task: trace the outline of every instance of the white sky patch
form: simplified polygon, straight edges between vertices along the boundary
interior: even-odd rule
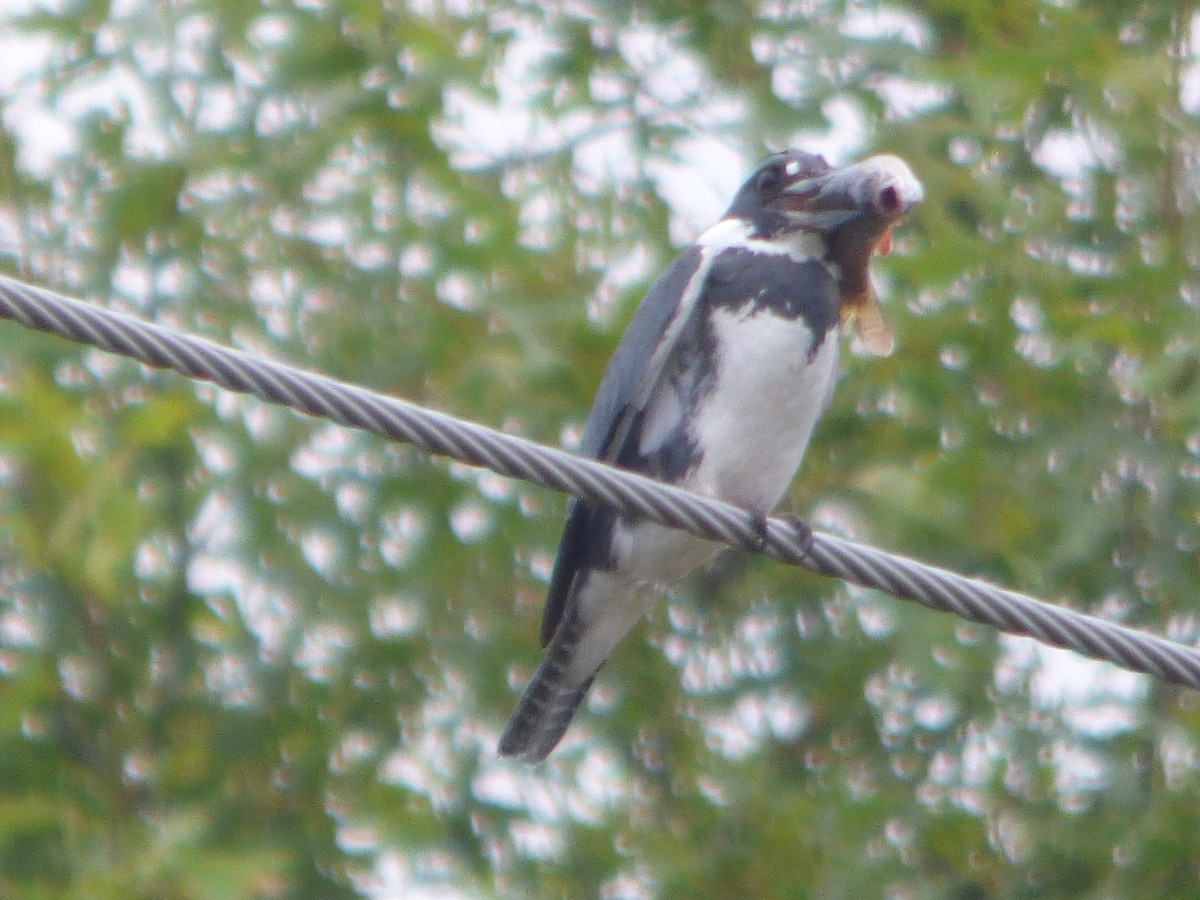
[[[588,318],[595,322],[606,323],[614,311],[615,300],[624,291],[634,285],[647,282],[657,274],[662,261],[645,244],[639,243],[630,250],[619,256],[602,269],[600,279],[588,304]]]
[[[353,229],[347,217],[333,213],[323,215],[313,216],[305,226],[304,231],[305,236],[313,243],[323,247],[332,248],[344,247],[351,241]]]
[[[325,578],[332,580],[342,560],[341,546],[336,535],[326,528],[316,528],[304,533],[300,540],[301,552],[311,567]]]
[[[180,80],[171,85],[172,98],[185,116],[192,118],[196,128],[201,131],[223,132],[231,129],[242,119],[243,111],[241,107],[243,89],[223,84],[202,84],[198,81],[184,81]]]
[[[111,68],[95,79],[76,82],[63,93],[58,112],[69,121],[81,119],[94,112],[103,112],[119,119],[127,118],[131,124],[125,139],[126,150],[137,157],[164,158],[171,154],[172,146],[166,138],[161,117],[156,114],[144,80],[123,65]]]
[[[1194,116],[1200,114],[1200,61],[1193,61],[1185,66],[1181,73],[1181,82],[1179,102],[1185,113]]]
[[[0,15],[0,97],[4,98],[3,111],[6,126],[17,138],[20,150],[18,164],[35,177],[48,177],[56,170],[62,159],[79,148],[74,123],[97,111],[129,122],[125,149],[133,156],[159,159],[167,157],[173,149],[142,75],[162,68],[166,63],[165,56],[144,50],[133,55],[140,72],[120,63],[108,65],[91,78],[77,80],[64,87],[55,105],[49,103],[42,78],[54,65],[55,39],[13,31],[10,35],[3,35],[3,21],[24,11],[25,4],[9,3]],[[96,37],[98,43],[107,47],[114,39],[115,32],[103,29]]]
[[[580,190],[592,194],[599,193],[611,184],[632,182],[639,176],[631,134],[627,131],[614,131],[601,133],[577,145],[574,155],[575,181]]]
[[[1193,52],[1193,60],[1183,66],[1181,74],[1180,104],[1184,111],[1190,115],[1200,115],[1200,59],[1195,58],[1200,54]],[[1194,48],[1200,47],[1200,14],[1194,14],[1191,21],[1188,46]]]
[[[1091,142],[1086,136],[1076,131],[1070,131],[1063,129],[1050,129],[1032,153],[1033,161],[1050,175],[1062,179],[1081,179],[1098,166],[1100,162]]]
[[[543,112],[540,95],[547,87],[540,72],[545,60],[559,51],[556,44],[541,32],[527,26],[512,41],[495,74],[496,98],[488,98],[470,86],[452,85],[444,93],[445,117],[435,128],[436,137],[449,151],[454,165],[470,170],[503,161],[517,161],[573,146],[573,175],[580,190],[595,195],[617,184],[634,182],[639,174],[638,159],[624,114],[608,120],[589,111],[573,111],[552,119]],[[618,34],[616,46],[631,74],[629,84],[636,92],[633,102],[637,115],[653,122],[679,124],[696,136],[679,140],[663,155],[646,160],[646,170],[673,213],[670,237],[675,244],[685,244],[722,214],[757,160],[748,160],[727,142],[704,134],[741,117],[745,105],[734,96],[718,94],[701,61],[679,48],[668,32],[652,27],[637,27]],[[523,216],[536,218],[536,193],[527,199]],[[624,90],[625,81],[618,76],[608,88]],[[701,94],[707,94],[697,113],[695,99]],[[686,122],[674,109],[689,109]],[[531,233],[531,246],[540,246],[536,233]]]
[[[47,67],[54,42],[47,36],[10,33],[0,35],[0,92],[10,94],[23,88],[27,80],[34,78]]]
[[[433,131],[443,146],[449,146],[452,166],[468,170],[487,166],[497,159],[503,159],[527,152],[533,146],[547,142],[539,131],[533,115],[523,103],[508,103],[502,95],[499,103],[493,103],[481,96],[472,88],[461,85],[450,85],[444,90],[443,105],[445,118]]]
[[[885,103],[885,118],[892,120],[907,120],[927,114],[949,103],[955,94],[951,86],[932,82],[919,81],[902,76],[882,76],[872,80],[871,86]]]
[[[868,8],[852,9],[841,24],[840,31],[844,36],[866,40],[895,40],[919,50],[928,49],[932,43],[932,32],[927,23],[914,13],[894,7],[881,5]]]
[[[489,510],[482,504],[472,501],[467,501],[460,504],[451,512],[450,519],[451,528],[457,538],[462,542],[468,544],[475,543],[483,539],[491,530],[493,523],[493,518]]]
[[[293,454],[289,464],[293,471],[306,477],[316,479],[336,473],[349,465],[358,449],[354,432],[332,423],[314,432],[307,443],[299,447]]]
[[[1003,636],[1004,652],[1023,660],[1034,660],[1035,670],[1030,682],[1031,701],[1036,708],[1057,710],[1065,723],[1077,734],[1100,740],[1107,739],[1136,727],[1140,719],[1139,713],[1150,684],[1149,676],[1129,671],[1110,663],[1087,659],[1074,652],[1043,645],[1030,638]]]
[[[18,164],[25,170],[43,178],[54,171],[59,160],[76,147],[75,132],[46,104],[40,76],[51,64],[53,41],[48,37],[13,33],[3,34],[2,25],[5,18],[29,10],[13,8],[11,4],[4,15],[0,15],[0,96],[4,97],[3,114],[6,128],[16,136],[20,149]]]
[[[692,99],[706,87],[706,73],[703,66],[694,56],[683,51],[658,29],[649,27],[635,27],[618,34],[617,44],[621,54],[632,69],[644,79],[647,98],[667,107],[684,103]]]
[[[721,216],[752,167],[752,162],[728,144],[716,138],[698,136],[682,139],[676,146],[676,157],[672,159],[662,158],[648,161],[646,167],[659,192],[675,215],[670,226],[671,242],[679,246],[689,242]]]
[[[247,30],[247,35],[251,43],[265,49],[276,49],[285,47],[293,38],[294,29],[288,17],[282,14],[265,14],[254,21]]]
[[[553,150],[566,144],[594,126],[597,118],[592,112],[581,110],[570,111],[557,119],[548,118],[540,109],[538,95],[545,86],[541,69],[546,60],[555,54],[558,46],[542,32],[524,26],[510,42],[503,58],[494,72],[496,99],[487,97],[470,85],[450,84],[443,92],[444,117],[434,128],[435,138],[450,149],[453,166],[469,170],[489,165],[498,159],[517,159]]]
[[[188,589],[199,594],[209,594],[224,591],[231,591],[247,582],[248,574],[240,564],[221,555],[210,554],[201,552],[192,555],[187,572]]]
[[[426,883],[410,853],[392,847],[380,854],[370,877],[365,879],[360,873],[353,876],[357,887],[363,895],[374,900],[456,900],[479,895],[473,891],[460,889],[457,884],[469,882],[457,877],[452,884],[446,878],[435,878],[432,883]]]
[[[831,165],[838,166],[861,154],[866,147],[869,130],[869,121],[860,104],[849,96],[836,96],[828,99],[821,105],[822,112],[829,124],[829,128],[823,131],[803,130],[794,133],[789,142],[791,146],[822,155]]]

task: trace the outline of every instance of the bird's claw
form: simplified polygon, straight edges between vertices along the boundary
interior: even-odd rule
[[[811,551],[813,544],[813,532],[811,526],[803,519],[793,514],[783,514],[778,517],[792,528],[798,541],[802,553],[807,556],[811,555]],[[750,546],[756,552],[764,552],[767,546],[769,534],[769,517],[764,513],[755,511],[751,513],[752,519],[752,526],[755,536]]]
[[[806,556],[811,556],[813,545],[813,530],[806,520],[794,514],[784,514],[781,518],[794,530],[801,552]]]
[[[758,511],[752,511],[751,513],[754,536],[750,545],[751,549],[760,553],[766,549],[769,534],[768,529],[769,518],[765,513]]]

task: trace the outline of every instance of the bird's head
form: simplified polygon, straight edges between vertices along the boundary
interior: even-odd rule
[[[876,252],[887,253],[891,247],[891,229],[923,199],[923,188],[905,161],[890,155],[877,155],[855,164],[833,168],[820,156],[793,150],[773,156],[745,183],[736,196],[727,215],[747,221],[758,239],[777,240],[801,231],[820,235],[825,245],[824,261],[833,265],[839,279],[843,316],[855,319],[863,343],[872,351],[885,354],[891,351],[891,331],[884,319],[869,278],[869,261]]]

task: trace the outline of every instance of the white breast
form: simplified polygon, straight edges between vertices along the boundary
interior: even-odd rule
[[[816,354],[809,359],[812,335],[801,317],[792,320],[775,317],[764,310],[752,315],[749,305],[739,311],[715,309],[712,322],[717,354],[717,373],[713,387],[694,412],[692,431],[705,456],[684,484],[688,487],[764,513],[772,511],[788,488],[802,460],[817,421],[828,405],[837,376],[839,336],[836,326],[828,332]]]

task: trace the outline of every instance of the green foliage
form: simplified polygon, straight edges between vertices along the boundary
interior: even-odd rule
[[[731,187],[769,148],[817,141],[838,121],[837,146],[899,153],[925,181],[927,201],[876,268],[899,348],[886,360],[853,353],[790,504],[820,526],[1194,642],[1200,517],[1199,236],[1196,227],[1195,12],[1185,4],[928,2],[904,8],[856,4],[395,4],[363,2],[250,5],[199,0],[173,4],[70,4],[66,12],[7,19],[6,30],[47,53],[0,86],[0,260],[11,273],[551,443],[571,440],[620,331],[649,282],[698,226],[688,200]],[[1197,698],[860,590],[733,554],[674,594],[613,660],[570,738],[547,765],[530,771],[495,758],[497,733],[538,657],[535,635],[565,501],[542,491],[6,325],[0,385],[0,895],[28,897],[646,896],[853,897],[1190,896],[1196,880]],[[718,146],[743,162],[725,183],[710,158]],[[52,121],[71,134],[58,146],[42,134]]]

